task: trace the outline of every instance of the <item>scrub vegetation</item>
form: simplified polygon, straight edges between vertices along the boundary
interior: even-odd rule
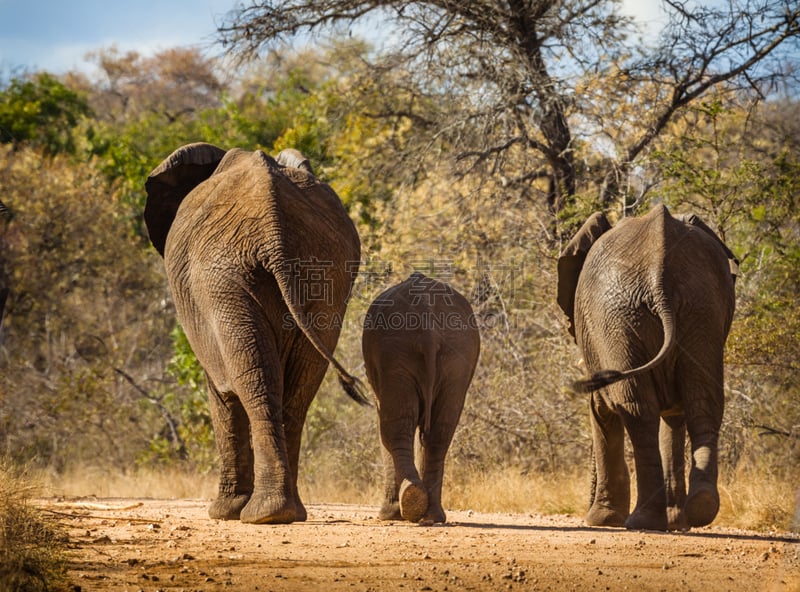
[[[51,494],[206,496],[217,462],[202,373],[177,323],[160,256],[149,245],[142,219],[145,177],[176,147],[198,141],[275,153],[290,146],[307,154],[317,174],[338,191],[363,239],[361,272],[349,306],[336,356],[362,378],[361,323],[373,297],[415,269],[452,284],[471,301],[481,324],[482,352],[445,474],[444,506],[463,509],[583,514],[588,502],[588,400],[567,387],[584,373],[555,297],[557,253],[588,214],[601,208],[616,220],[662,202],[676,213],[695,212],[720,234],[740,260],[736,313],[726,349],[726,411],[720,441],[722,507],[716,523],[762,529],[796,527],[795,488],[800,479],[800,107],[797,78],[798,8],[793,2],[760,2],[757,7],[693,8],[669,0],[667,24],[660,37],[643,41],[613,1],[528,2],[386,2],[374,16],[402,32],[381,42],[360,40],[346,31],[362,2],[261,2],[229,14],[219,33],[230,53],[225,61],[179,47],[148,56],[101,47],[93,55],[95,74],[28,72],[0,79],[0,451],[10,467],[26,466],[43,474]],[[327,377],[308,415],[300,463],[301,483],[308,501],[379,502],[381,463],[375,414],[340,395],[334,376]],[[3,512],[28,511],[19,481],[3,481]],[[277,43],[322,25],[329,27],[313,48]]]

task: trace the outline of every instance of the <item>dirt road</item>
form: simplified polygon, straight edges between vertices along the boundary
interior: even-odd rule
[[[290,525],[258,526],[208,520],[206,513],[208,502],[193,500],[116,500],[70,501],[45,500],[42,505],[57,514],[70,532],[70,581],[84,591],[276,591],[321,590],[326,591],[589,590],[800,591],[800,535],[788,533],[765,534],[712,527],[679,534],[588,528],[577,517],[449,512],[447,525],[427,527],[406,523],[377,521],[375,507],[344,505],[309,505],[309,521]]]

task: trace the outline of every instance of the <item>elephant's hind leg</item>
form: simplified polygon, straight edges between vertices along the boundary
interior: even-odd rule
[[[296,521],[307,521],[307,511],[299,495],[297,488],[300,452],[303,430],[309,407],[318,390],[327,369],[327,363],[323,361],[306,362],[308,360],[316,360],[316,354],[309,342],[305,342],[304,348],[291,356],[284,379],[284,386],[283,416],[288,458],[295,495]]]
[[[242,405],[238,398],[232,395],[223,398],[209,377],[209,402],[221,464],[220,475],[219,494],[209,508],[209,516],[214,519],[227,520],[236,520],[240,518],[240,513],[251,497],[253,490],[253,454],[250,439],[249,421]]]
[[[424,517],[427,522],[438,523],[446,523],[446,513],[442,505],[442,492],[446,457],[462,411],[469,383],[469,374],[452,377],[449,382],[440,388],[434,399],[431,411],[431,430],[422,440],[421,454],[423,461],[421,467],[422,478],[429,497],[429,505]]]
[[[274,412],[275,406],[269,411],[258,406],[255,410],[251,409],[249,414],[251,420],[254,443],[254,489],[251,498],[242,510],[240,518],[242,522],[256,524],[272,524],[291,523],[298,519],[297,495],[287,456],[286,446],[280,411]]]
[[[250,413],[254,443],[254,488],[252,496],[241,512],[240,518],[242,522],[254,524],[282,524],[294,522],[298,519],[297,497],[292,476],[287,457],[284,433],[282,429],[275,431],[275,424],[281,425],[280,417],[274,418],[262,408]]]
[[[627,529],[667,530],[668,524],[666,506],[667,497],[665,488],[659,441],[659,429],[660,417],[635,416],[627,415],[624,420],[633,447],[637,484],[637,502],[634,510],[624,523]]]
[[[685,420],[684,415],[669,415],[662,417],[659,434],[659,438],[666,490],[667,528],[671,530],[680,531],[689,529],[684,509],[686,498],[685,469],[685,462],[684,458],[686,433]]]
[[[689,482],[689,490],[685,506],[686,518],[690,527],[699,527],[708,525],[713,521],[719,511],[720,501],[717,485],[717,433],[695,434],[694,438],[690,438],[692,442],[692,465]]]
[[[385,387],[380,394],[381,407],[379,417],[379,422],[381,441],[384,451],[386,478],[385,496],[380,515],[382,519],[396,519],[398,512],[402,519],[417,521],[422,517],[418,507],[423,506],[422,513],[427,509],[427,493],[415,465],[414,444],[419,415],[419,401],[415,394],[415,387],[412,380],[397,379],[393,381],[390,393]]]
[[[296,492],[288,457],[282,405],[282,396],[284,385],[279,356],[274,345],[263,337],[268,334],[266,329],[252,324],[226,325],[225,330],[231,332],[224,341],[226,349],[223,353],[233,389],[238,394],[249,420],[253,454],[253,488],[251,497],[241,511],[240,518],[242,522],[258,524],[271,523],[289,523],[297,520]]]
[[[399,483],[391,452],[385,446],[383,450],[385,470],[385,483],[384,498],[379,514],[379,520],[406,520],[417,522],[423,517],[428,507],[428,495],[420,480],[412,475],[410,479],[404,477]]]
[[[378,516],[380,520],[402,520],[399,502],[399,487],[396,480],[394,464],[391,452],[386,446],[382,444],[382,450],[384,466],[384,492],[382,504]]]
[[[630,509],[630,483],[628,471],[624,456],[624,427],[621,417],[609,409],[599,393],[593,393],[591,405],[591,419],[594,457],[592,461],[594,465],[595,476],[593,485],[592,502],[585,518],[586,523],[590,526],[624,527]]]
[[[724,400],[721,356],[722,348],[720,345],[717,359],[702,368],[696,360],[702,360],[699,354],[690,359],[684,364],[682,371],[686,379],[686,391],[684,395],[686,420],[692,452],[692,464],[689,476],[689,489],[685,507],[686,517],[690,527],[698,527],[710,524],[718,513],[720,502],[717,483],[718,475],[718,436],[722,421]]]

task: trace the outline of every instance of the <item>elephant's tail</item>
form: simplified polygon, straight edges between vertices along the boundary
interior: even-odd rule
[[[315,348],[334,368],[337,372],[340,385],[346,394],[352,399],[358,403],[365,406],[371,406],[372,404],[366,393],[367,391],[363,383],[356,377],[350,374],[328,350],[313,331],[308,327],[300,322],[300,319],[292,312],[298,325]],[[291,305],[288,309],[292,310]]]
[[[340,385],[346,394],[352,399],[358,403],[365,406],[371,406],[372,404],[366,393],[367,391],[364,385],[359,379],[348,372],[325,346],[313,330],[303,322],[302,315],[297,313],[293,305],[288,303],[288,307],[298,326],[319,353],[333,366],[337,373]]]
[[[427,439],[430,432],[433,401],[434,397],[434,386],[436,382],[437,374],[437,361],[439,357],[439,349],[441,346],[435,338],[434,332],[428,335],[429,343],[425,346],[426,350],[425,361],[425,374],[420,377],[418,394],[421,398],[420,405],[422,412],[419,425],[421,442],[427,447]]]
[[[339,374],[339,381],[341,386],[347,395],[359,404],[366,406],[371,406],[372,404],[365,394],[366,390],[362,382],[357,378],[346,372],[339,372],[340,365],[337,371]],[[338,367],[338,362],[335,363]]]
[[[366,394],[367,390],[362,382],[346,370],[322,342],[312,328],[305,322],[303,313],[298,308],[296,304],[287,297],[285,297],[285,302],[290,313],[293,319],[302,332],[315,348],[334,368],[338,375],[340,385],[348,396],[358,403],[365,406],[371,406],[372,404]]]
[[[593,374],[590,378],[574,382],[572,386],[573,390],[580,393],[586,393],[597,390],[614,383],[649,371],[655,368],[665,360],[675,344],[674,325],[674,318],[671,308],[666,304],[661,306],[659,316],[662,322],[664,337],[662,347],[653,359],[640,367],[624,371],[608,369],[601,370]]]

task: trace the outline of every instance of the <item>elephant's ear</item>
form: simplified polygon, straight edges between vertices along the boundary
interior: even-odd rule
[[[557,301],[560,307],[569,319],[569,332],[575,338],[574,319],[574,307],[575,291],[584,262],[591,247],[601,235],[610,230],[611,226],[603,212],[597,212],[590,216],[563,250],[559,257],[557,265],[558,271],[558,278]]]
[[[198,185],[212,175],[226,152],[220,148],[210,144],[201,142],[186,145],[176,150],[151,172],[146,181],[145,186],[147,197],[144,213],[144,217],[151,243],[163,257],[167,235],[182,200]]]
[[[682,217],[683,222],[689,225],[694,226],[702,230],[714,238],[718,244],[722,247],[728,258],[731,275],[735,284],[738,275],[739,265],[739,261],[733,253],[714,231],[698,216],[694,214],[690,214]]]
[[[312,175],[314,175],[313,170],[308,159],[297,149],[290,148],[282,150],[277,156],[276,160],[280,166],[285,167],[297,168],[303,170]]]

